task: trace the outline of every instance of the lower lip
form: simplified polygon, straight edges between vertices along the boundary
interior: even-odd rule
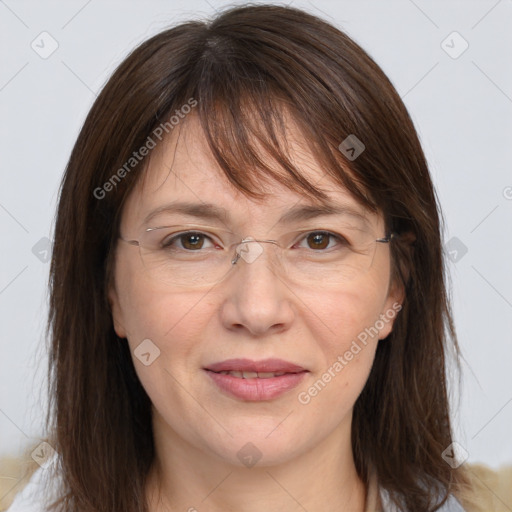
[[[278,397],[297,386],[302,380],[307,372],[291,373],[276,377],[266,378],[257,378],[245,379],[229,375],[217,373],[209,370],[205,370],[219,388],[230,395],[242,400],[253,401],[258,401],[271,400]]]

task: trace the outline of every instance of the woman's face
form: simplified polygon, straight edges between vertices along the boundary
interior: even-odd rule
[[[372,265],[367,271],[345,283],[287,281],[279,272],[274,245],[262,243],[263,252],[253,261],[241,258],[221,282],[207,286],[177,286],[150,276],[136,246],[119,241],[116,254],[114,286],[110,293],[116,334],[128,340],[136,372],[153,405],[153,426],[156,438],[176,441],[184,450],[236,465],[275,465],[310,452],[317,447],[349,449],[352,408],[370,373],[377,344],[390,333],[401,296],[390,284],[390,253],[388,245],[377,243]],[[337,223],[356,222],[357,217],[340,214],[306,218],[284,225],[277,220],[293,208],[314,204],[310,198],[293,192],[276,182],[268,182],[266,200],[258,201],[246,198],[229,183],[212,159],[197,121],[190,116],[179,138],[177,128],[166,143],[154,149],[145,179],[140,181],[124,207],[120,234],[127,240],[136,239],[142,228],[189,223],[221,228],[258,239],[275,239],[287,232],[322,228],[336,231]],[[291,125],[287,139],[295,162],[309,181],[326,191],[333,204],[351,208],[366,217],[367,227],[378,238],[385,236],[383,218],[371,214],[323,173],[308,151],[298,132]],[[265,359],[278,359],[305,369],[299,375],[261,376],[242,383],[240,376],[216,374],[206,368],[230,359],[250,360],[257,366]],[[226,212],[223,222],[167,211],[163,208],[177,201],[198,204],[209,203]],[[263,366],[258,369],[279,371],[283,362],[274,367]],[[158,210],[148,223],[143,220]],[[233,393],[225,389],[232,384]]]

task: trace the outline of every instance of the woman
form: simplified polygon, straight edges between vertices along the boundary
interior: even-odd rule
[[[264,5],[233,8],[207,23],[187,22],[150,38],[126,58],[108,82],[89,113],[71,156],[61,188],[51,272],[49,443],[56,451],[55,463],[38,473],[10,510],[21,510],[31,491],[44,486],[50,510],[83,511],[251,510],[461,511],[468,482],[463,467],[452,468],[442,456],[452,443],[445,374],[445,352],[457,346],[445,287],[438,207],[426,162],[412,122],[395,89],[375,62],[349,37],[324,21],[294,8]],[[40,495],[27,510],[44,510]]]

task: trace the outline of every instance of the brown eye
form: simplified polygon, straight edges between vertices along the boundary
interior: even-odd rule
[[[187,233],[189,234],[180,235],[179,239],[181,240],[182,245],[185,249],[190,250],[201,249],[204,244],[204,240],[205,236],[201,234],[197,233]]]
[[[194,232],[184,232],[165,238],[161,243],[162,249],[192,251],[197,251],[211,247],[207,245],[209,241],[212,244],[210,237],[200,232]]]
[[[312,249],[324,249],[328,247],[331,235],[327,233],[315,232],[316,233],[311,233],[307,236],[307,240],[308,246]]]

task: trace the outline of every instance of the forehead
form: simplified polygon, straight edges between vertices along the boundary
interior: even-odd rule
[[[315,159],[301,133],[293,122],[288,123],[284,150],[295,167],[308,182],[328,195],[329,201],[322,201],[317,197],[296,192],[263,173],[258,173],[258,185],[265,194],[263,199],[250,198],[230,182],[211,152],[199,121],[194,115],[190,115],[153,149],[147,162],[147,166],[123,208],[122,225],[141,227],[157,216],[171,211],[170,206],[180,203],[182,210],[209,211],[223,223],[229,222],[235,225],[228,227],[239,227],[251,222],[255,225],[264,224],[271,220],[284,219],[289,222],[304,220],[319,214],[318,206],[332,213],[354,214],[353,218],[359,217],[372,226],[380,224],[381,216],[371,212],[357,201],[349,192],[326,173]],[[259,158],[270,160],[263,150]],[[243,169],[248,173],[256,173],[255,169]],[[286,173],[275,165],[276,172]]]

